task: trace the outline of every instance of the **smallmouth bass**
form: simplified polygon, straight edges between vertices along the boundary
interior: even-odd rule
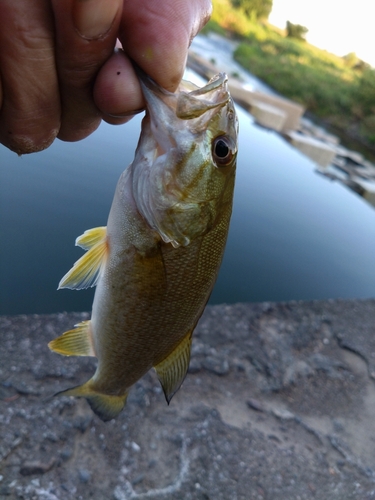
[[[167,92],[139,70],[139,77],[146,104],[146,111],[134,160],[119,178],[106,227],[99,227],[87,231],[76,240],[76,244],[87,251],[60,281],[59,288],[81,289],[96,286],[90,321],[84,321],[49,343],[50,349],[63,355],[96,356],[98,361],[96,373],[85,384],[57,393],[86,398],[94,412],[104,421],[115,418],[124,407],[129,388],[153,367],[160,381],[168,404],[182,383],[188,369],[193,331],[204,309],[216,280],[224,251],[231,216],[237,151],[238,123],[233,102],[227,88],[227,76],[220,73],[201,88],[182,85],[176,93]]]

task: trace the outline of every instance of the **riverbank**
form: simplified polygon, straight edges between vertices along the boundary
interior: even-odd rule
[[[301,104],[328,124],[336,127],[349,137],[363,143],[375,151],[375,70],[363,61],[336,56],[302,41],[284,36],[283,32],[267,24],[253,23],[239,10],[234,8],[229,0],[213,0],[213,15],[204,32],[214,31],[239,42],[234,54],[235,59],[245,68],[268,84],[279,93]]]
[[[375,497],[375,334],[375,300],[327,301],[222,305],[207,307],[194,335],[190,370],[185,382],[168,407],[153,373],[147,374],[131,391],[126,408],[116,420],[105,424],[94,416],[85,401],[65,397],[49,398],[54,392],[84,382],[94,372],[94,360],[87,358],[62,357],[48,351],[47,342],[73,325],[88,318],[86,313],[0,317],[0,334],[2,349],[0,372],[0,498],[14,500],[18,498],[56,500],[93,498],[123,500],[148,498],[162,500],[226,500],[230,498],[237,500],[287,498],[291,500],[369,500]]]
[[[230,76],[228,84],[233,99],[252,114],[257,124],[280,133],[284,138],[316,164],[317,171],[331,180],[336,180],[345,185],[375,206],[375,164],[370,162],[368,157],[362,154],[356,149],[352,150],[343,146],[338,135],[330,133],[323,127],[315,124],[312,120],[306,118],[305,108],[291,100],[278,95],[247,71],[243,70],[233,58],[233,54],[236,50],[237,44],[224,38],[216,33],[210,33],[206,36],[198,35],[190,47],[187,65],[207,80],[220,71],[225,71]]]

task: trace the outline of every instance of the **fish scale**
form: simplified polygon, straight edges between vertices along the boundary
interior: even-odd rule
[[[193,331],[205,307],[217,277],[225,247],[232,207],[237,150],[238,124],[233,103],[228,91],[226,74],[219,74],[201,88],[182,87],[175,93],[166,92],[137,68],[147,108],[134,161],[122,174],[117,185],[106,228],[95,228],[87,231],[75,241],[87,252],[61,280],[59,288],[79,289],[96,285],[91,320],[80,324],[49,343],[49,347],[60,354],[96,356],[98,360],[97,368],[92,378],[80,386],[62,391],[58,394],[86,398],[94,412],[104,421],[115,418],[124,407],[130,387],[153,367],[158,375],[168,404],[181,385],[188,369]]]

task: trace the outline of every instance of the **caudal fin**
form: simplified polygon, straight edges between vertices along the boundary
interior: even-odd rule
[[[86,398],[91,408],[98,417],[105,422],[117,417],[118,415],[123,409],[125,405],[127,397],[127,392],[123,395],[119,396],[102,394],[92,389],[92,384],[91,379],[83,385],[71,388],[64,391],[58,392],[55,396],[62,395]]]

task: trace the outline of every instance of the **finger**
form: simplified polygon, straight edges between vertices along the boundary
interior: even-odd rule
[[[211,11],[211,2],[207,0],[166,0],[159,2],[152,0],[139,0],[135,2],[124,1],[123,12],[120,27],[119,36],[125,52],[133,60],[160,85],[170,91],[175,91],[181,80],[186,63],[187,51],[192,39],[209,18]]]
[[[210,3],[203,0],[192,0],[188,3],[183,1],[180,6],[178,1],[171,2],[167,0],[158,4],[158,15],[148,8],[152,5],[149,0],[139,0],[136,7],[129,2],[124,3],[124,11],[120,28],[120,35],[128,52],[143,68],[149,74],[164,87],[174,90],[180,81],[185,65],[187,49],[191,39],[206,21],[210,11]],[[143,96],[135,73],[130,60],[123,51],[117,51],[103,66],[98,74],[94,88],[94,101],[103,114],[103,119],[111,124],[123,123],[129,120],[128,116],[144,108]],[[149,47],[154,51],[155,60],[148,59],[144,60],[144,54],[150,52]],[[176,19],[176,10],[180,16]]]
[[[6,146],[19,154],[35,152],[46,148],[54,139],[58,133],[60,121],[60,103],[58,95],[58,84],[54,61],[53,17],[47,0],[16,0],[1,0],[0,5],[0,18],[1,22],[0,37],[1,99],[0,124],[0,141]]]
[[[96,79],[93,93],[95,103],[102,113],[103,119],[109,123],[116,124],[124,123],[129,120],[131,116],[143,110],[145,105],[142,93],[135,73],[132,64],[129,59],[122,50],[116,50],[112,57],[105,63],[99,72]]]
[[[100,68],[113,52],[119,23],[121,18],[122,0],[67,0],[63,2],[59,0],[52,0],[53,9],[56,22],[56,54],[62,106],[61,126],[58,136],[61,140],[72,141],[79,140],[87,136],[97,128],[101,120],[100,112],[94,102],[92,92],[93,82]]]

